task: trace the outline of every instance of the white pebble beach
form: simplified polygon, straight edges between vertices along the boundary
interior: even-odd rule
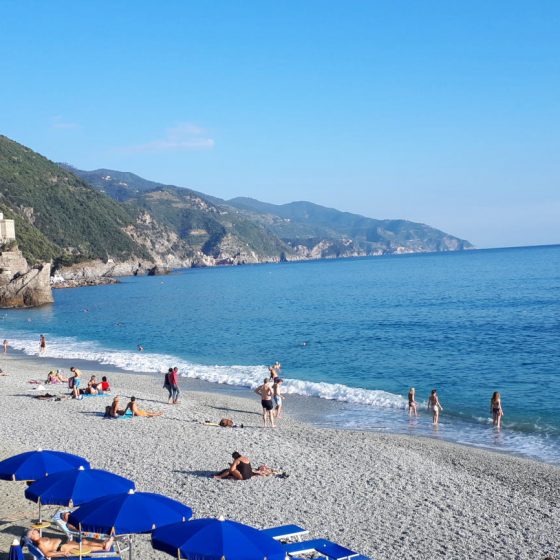
[[[275,430],[261,428],[260,400],[236,393],[189,391],[189,380],[182,379],[182,397],[178,406],[168,405],[161,376],[107,371],[115,395],[136,396],[142,408],[163,412],[165,416],[118,421],[101,417],[110,397],[54,401],[37,400],[30,379],[44,379],[53,365],[49,359],[7,354],[2,366],[9,374],[0,378],[0,459],[38,448],[71,452],[87,458],[93,467],[109,470],[134,480],[138,490],[161,493],[191,506],[196,518],[221,516],[262,528],[293,522],[306,528],[314,538],[325,537],[377,560],[415,558],[539,560],[560,553],[560,467],[426,438],[318,428],[286,416]],[[0,482],[0,558],[6,558],[10,544],[37,516],[37,505],[24,499],[25,482]],[[259,477],[246,481],[214,480],[209,475],[227,466],[234,450],[248,456],[254,467],[264,464],[288,473],[289,478]],[[152,549],[146,534],[135,538],[135,559],[171,558]],[[244,428],[221,428],[202,425],[205,420],[216,421],[229,416]],[[47,386],[49,392],[63,395],[69,392],[64,385]],[[85,378],[100,371],[82,369]]]

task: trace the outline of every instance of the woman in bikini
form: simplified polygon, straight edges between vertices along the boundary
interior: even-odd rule
[[[415,399],[415,388],[411,387],[408,394],[408,415],[410,416],[414,415],[416,417],[418,416],[417,409],[417,405]]]
[[[501,421],[503,414],[503,412],[500,393],[496,391],[493,393],[490,404],[490,408],[492,413],[493,421],[493,425],[499,429],[501,429]]]
[[[428,409],[431,409],[433,413],[433,425],[437,425],[439,421],[439,414],[443,409],[440,403],[437,393],[436,389],[433,389],[430,396],[428,400]]]

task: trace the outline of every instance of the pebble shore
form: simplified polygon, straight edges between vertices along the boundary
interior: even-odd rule
[[[189,382],[183,380],[180,404],[168,406],[161,376],[103,371],[122,400],[134,394],[143,409],[165,412],[163,417],[126,420],[103,419],[102,412],[112,398],[99,397],[80,400],[40,401],[30,379],[44,379],[54,364],[47,358],[39,359],[8,354],[1,365],[8,375],[0,378],[0,459],[28,450],[40,448],[66,451],[87,457],[93,467],[106,469],[134,480],[138,490],[161,493],[190,505],[196,517],[222,516],[261,528],[294,522],[308,529],[311,536],[328,538],[375,559],[543,559],[550,554],[560,557],[560,467],[429,439],[365,432],[322,429],[285,417],[276,429],[261,428],[260,400],[214,392],[189,391]],[[25,483],[0,481],[0,560],[6,558],[10,543],[37,517],[37,505],[24,499]],[[244,482],[211,479],[210,475],[227,466],[233,450],[249,456],[255,468],[264,463],[289,474],[289,478],[255,478]],[[148,536],[136,536],[134,558],[141,560],[171,558],[151,548]],[[244,428],[221,428],[202,425],[205,420],[216,422],[225,416],[233,419]],[[63,395],[69,391],[61,385],[48,386],[48,392]],[[96,371],[82,370],[86,381]]]

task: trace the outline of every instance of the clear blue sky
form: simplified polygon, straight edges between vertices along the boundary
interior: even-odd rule
[[[248,196],[275,203],[304,200],[377,218],[404,218],[424,222],[469,240],[480,247],[560,243],[560,1],[341,0],[223,1],[50,1],[0,0],[0,132],[55,160],[68,162],[82,169],[108,168],[133,172],[156,181],[185,186],[219,197]]]

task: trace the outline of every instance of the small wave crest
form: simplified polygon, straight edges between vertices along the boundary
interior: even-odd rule
[[[182,377],[197,379],[214,383],[253,388],[257,388],[268,375],[268,368],[263,365],[242,366],[204,365],[190,362],[168,354],[137,352],[104,349],[95,343],[84,343],[70,337],[50,338],[43,357],[88,361],[119,368],[123,370],[145,373],[165,373],[170,366],[177,366],[182,373]],[[351,387],[341,384],[300,380],[283,377],[285,382],[283,388],[285,393],[392,409],[405,409],[406,401],[402,396],[381,390],[371,390]],[[38,355],[38,345],[36,339],[32,340],[25,336],[20,335],[9,342],[12,347],[29,355]]]

